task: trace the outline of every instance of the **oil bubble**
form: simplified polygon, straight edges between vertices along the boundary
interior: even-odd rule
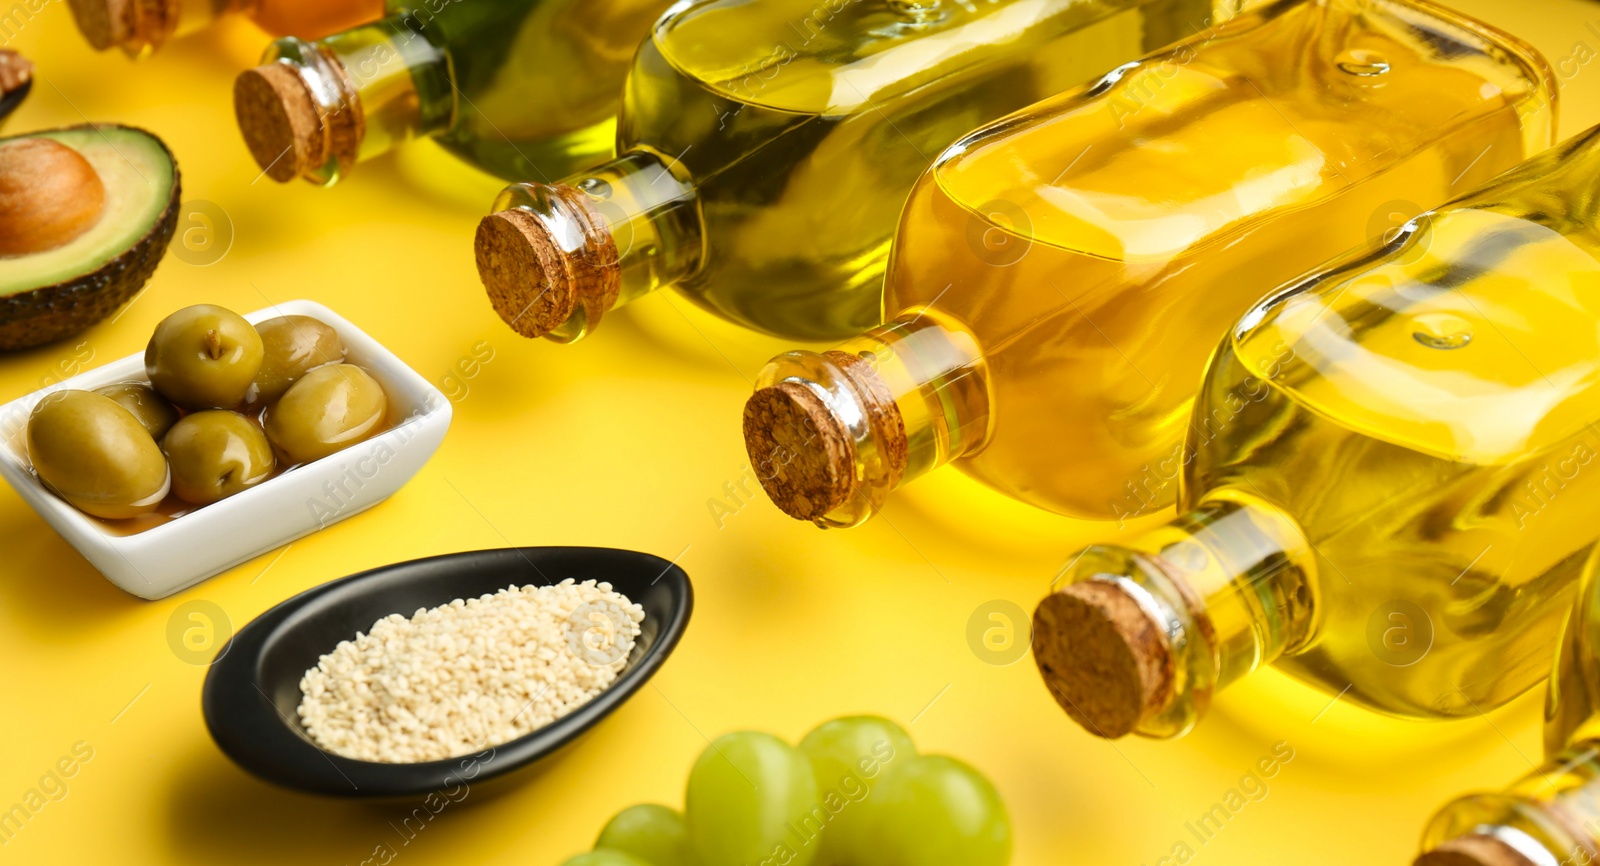
[[[1448,350],[1458,349],[1466,346],[1474,339],[1470,322],[1461,316],[1446,312],[1434,312],[1417,315],[1413,319],[1413,337],[1420,344],[1433,349]]]
[[[1385,57],[1377,52],[1364,49],[1352,49],[1340,53],[1335,59],[1335,66],[1345,73],[1361,77],[1372,77],[1384,75],[1390,71],[1391,67]]]

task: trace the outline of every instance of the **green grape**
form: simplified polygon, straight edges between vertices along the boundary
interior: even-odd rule
[[[627,853],[608,849],[597,849],[592,851],[577,855],[565,861],[561,866],[653,866],[655,865]]]
[[[959,761],[945,756],[921,756],[891,767],[877,786],[867,805],[867,834],[873,843],[872,850],[858,860],[855,866],[1004,866],[1010,862],[1011,834],[1008,815],[996,789],[981,774]]]
[[[692,866],[687,826],[682,815],[668,807],[656,804],[639,804],[624,809],[611,819],[602,830],[595,844],[596,849],[607,849],[628,853],[654,866]]]
[[[723,735],[702,753],[691,771],[687,785],[685,814],[693,850],[701,866],[755,866],[780,863],[784,866],[806,866],[815,858],[817,845],[807,843],[804,832],[815,834],[825,820],[815,817],[812,810],[821,810],[812,768],[804,754],[771,735],[754,731]]]
[[[889,768],[915,758],[915,748],[909,735],[897,724],[881,717],[855,716],[836,719],[822,724],[804,737],[798,746],[810,759],[814,768],[822,803],[831,819],[821,836],[818,862],[824,864],[865,862],[878,847],[866,837],[865,806],[872,789]]]

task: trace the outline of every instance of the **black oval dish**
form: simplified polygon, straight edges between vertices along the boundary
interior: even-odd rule
[[[0,94],[0,122],[4,121],[11,113],[19,107],[29,94],[32,82],[29,80],[11,92]]]
[[[687,574],[675,564],[650,554],[609,548],[533,547],[463,552],[385,566],[327,583],[284,601],[247,624],[221,649],[205,680],[201,704],[208,729],[221,750],[242,767],[262,779],[300,791],[347,797],[392,797],[424,794],[507,773],[542,759],[597,724],[649,680],[678,642],[692,610],[692,590]],[[462,757],[410,764],[377,763],[350,759],[322,750],[310,740],[296,713],[301,697],[300,680],[320,657],[390,613],[406,615],[460,598],[472,598],[512,586],[553,584],[568,579],[606,581],[644,609],[646,615],[625,669],[606,690],[572,713],[515,740]]]

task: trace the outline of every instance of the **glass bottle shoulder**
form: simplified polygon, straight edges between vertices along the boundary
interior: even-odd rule
[[[537,63],[539,53],[552,50],[588,54],[609,64],[626,64],[657,15],[669,4],[663,0],[526,0],[477,4],[461,0],[386,0],[386,15],[404,17],[407,27],[439,43],[474,50],[465,52],[459,60],[497,67],[510,62]]]
[[[690,0],[675,5],[657,22],[652,44],[677,71],[725,98],[780,111],[829,116],[844,115],[900,97],[928,83],[1000,59],[1017,55],[1019,41],[1045,42],[1056,35],[1148,2],[1144,0],[758,0]]]
[[[1330,195],[1382,172],[1458,128],[1499,114],[1518,119],[1534,111],[1553,110],[1554,79],[1541,59],[1512,38],[1426,5],[1389,1],[1281,0],[1220,24],[1166,50],[1118,68],[1098,81],[975,132],[940,155],[932,174],[942,193],[980,216],[978,204],[1004,201],[1025,213],[1033,241],[1112,260],[1167,259]],[[1545,147],[1548,124],[1528,124],[1529,153]]]
[[[1452,461],[1483,465],[1507,464],[1570,440],[1600,420],[1600,238],[1591,227],[1552,219],[1543,202],[1510,200],[1488,207],[1455,207],[1420,216],[1380,251],[1362,253],[1273,297],[1246,316],[1230,340],[1243,365],[1319,415],[1377,438]],[[1273,358],[1274,370],[1263,369],[1261,358]]]

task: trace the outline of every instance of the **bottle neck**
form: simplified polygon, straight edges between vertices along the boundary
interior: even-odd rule
[[[605,312],[694,275],[704,256],[698,198],[692,181],[651,151],[636,148],[596,168],[555,183],[519,183],[506,187],[494,202],[492,213],[480,222],[475,246],[480,276],[496,309],[507,324],[523,335],[570,343],[592,332]]]
[[[1548,762],[1500,793],[1470,795],[1455,800],[1434,816],[1422,838],[1424,852],[1416,861],[1417,866],[1443,866],[1447,864],[1474,864],[1480,866],[1583,866],[1600,862],[1600,740],[1584,740],[1554,754]]]
[[[1315,562],[1313,549],[1296,521],[1274,505],[1230,490],[1214,491],[1193,510],[1124,546],[1093,546],[1082,552],[1058,579],[1053,593],[1041,602],[1034,615],[1034,656],[1048,687],[1066,712],[1090,731],[1110,739],[1133,733],[1158,738],[1184,735],[1204,715],[1213,693],[1308,640],[1313,615]]]
[[[266,67],[286,66],[298,80],[298,87],[278,88],[285,110],[306,118],[307,135],[297,136],[286,154],[281,147],[278,154],[288,163],[277,172],[267,169],[277,180],[295,176],[323,185],[331,185],[350,172],[355,164],[388,151],[411,139],[443,132],[451,126],[456,109],[455,89],[448,54],[424,34],[410,13],[392,16],[312,42],[291,37],[274,40],[262,59]],[[247,126],[245,132],[255,150],[255,137]],[[241,110],[241,124],[247,123]]]
[[[793,351],[774,358],[760,373],[744,414],[746,445],[754,469],[773,502],[790,515],[826,527],[849,527],[863,522],[881,507],[889,492],[928,471],[979,449],[987,436],[989,405],[987,368],[976,340],[963,329],[940,321],[934,312],[905,315],[827,352]]]
[[[70,4],[79,28],[95,49],[102,50],[115,46],[134,58],[147,56],[170,40],[200,30],[223,16],[251,12],[256,4],[255,0],[75,0]]]

